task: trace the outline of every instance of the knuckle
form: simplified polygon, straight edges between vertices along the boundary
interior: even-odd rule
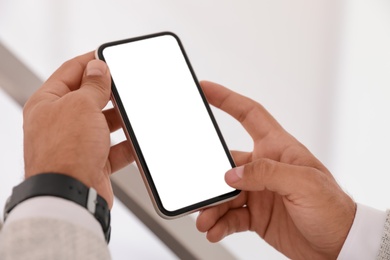
[[[92,79],[88,79],[88,81],[82,83],[81,89],[89,89],[89,91],[93,91],[96,94],[104,97],[109,98],[110,92],[110,90],[103,81],[95,78],[90,78]]]
[[[262,175],[272,171],[273,170],[273,166],[272,165],[268,159],[261,159],[259,160],[258,160],[256,165],[257,171],[259,171]]]
[[[274,168],[272,161],[268,159],[263,158],[258,160],[254,163],[248,165],[247,173],[249,181],[256,184],[258,188],[263,189],[265,188],[264,183],[267,183],[267,178],[272,175]]]
[[[77,57],[73,58],[64,62],[61,66],[62,67],[68,68],[66,67],[72,68],[76,66],[81,67],[83,69],[84,69],[84,65],[79,61]]]

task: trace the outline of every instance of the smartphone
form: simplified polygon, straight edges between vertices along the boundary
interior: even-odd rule
[[[98,58],[106,62],[110,70],[112,79],[112,100],[122,119],[124,131],[132,146],[138,168],[142,176],[156,211],[163,218],[175,218],[236,197],[240,191],[229,187],[224,180],[224,175],[226,171],[235,166],[234,162],[220,131],[207,101],[204,95],[179,38],[170,31],[102,44],[97,50],[96,54]]]

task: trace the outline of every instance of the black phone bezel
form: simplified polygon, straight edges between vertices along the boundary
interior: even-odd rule
[[[148,168],[147,163],[143,155],[141,147],[140,147],[122,102],[113,78],[111,78],[112,90],[112,94],[129,136],[131,142],[136,153],[136,155],[140,163],[149,187],[159,211],[168,218],[171,218],[188,213],[193,212],[199,209],[209,206],[236,196],[240,193],[240,190],[236,190],[221,195],[172,211],[165,209],[159,195],[151,174]],[[182,44],[178,36],[171,32],[167,31],[163,32],[157,33],[110,42],[101,45],[97,50],[97,54],[98,58],[104,61],[103,51],[105,48],[137,41],[139,41],[157,37],[169,35],[175,38],[185,59],[186,63],[205,106],[222,145],[224,149],[232,168],[236,166],[217,123],[207,100],[202,90]]]

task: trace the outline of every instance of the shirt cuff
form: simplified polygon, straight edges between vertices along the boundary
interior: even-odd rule
[[[357,209],[354,221],[350,231],[339,255],[337,259],[340,260],[346,260],[350,259],[359,260],[376,259],[379,250],[386,217],[386,212],[375,209],[361,204],[357,204]]]
[[[101,225],[88,210],[73,202],[68,200],[52,196],[39,196],[24,201],[16,206],[9,214],[6,220],[3,224],[3,228],[6,229],[8,224],[20,220],[30,218],[48,218],[62,220],[87,229],[94,233],[100,238],[105,241],[105,239]]]

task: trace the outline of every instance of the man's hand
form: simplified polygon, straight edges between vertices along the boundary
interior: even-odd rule
[[[355,203],[339,186],[328,170],[300,143],[283,129],[275,120],[261,105],[250,99],[233,92],[219,85],[209,82],[201,82],[202,87],[210,103],[228,113],[239,121],[248,132],[253,140],[254,147],[252,152],[232,152],[233,156],[238,167],[227,172],[224,179],[229,185],[242,191],[237,199],[202,211],[197,220],[197,228],[202,232],[207,232],[208,241],[216,242],[233,233],[249,230],[254,231],[267,242],[288,257],[294,259],[336,259],[352,225],[356,209]]]
[[[106,199],[111,208],[113,201],[113,195],[109,176],[114,172],[132,162],[133,156],[130,151],[129,144],[125,141],[110,148],[110,133],[120,128],[120,118],[113,109],[102,111],[110,99],[111,89],[110,73],[105,63],[99,60],[94,60],[94,53],[89,53],[65,62],[43,85],[28,101],[24,108],[24,142],[25,174],[26,178],[40,173],[53,172],[66,174],[79,180],[88,186],[94,187],[101,196]]]

